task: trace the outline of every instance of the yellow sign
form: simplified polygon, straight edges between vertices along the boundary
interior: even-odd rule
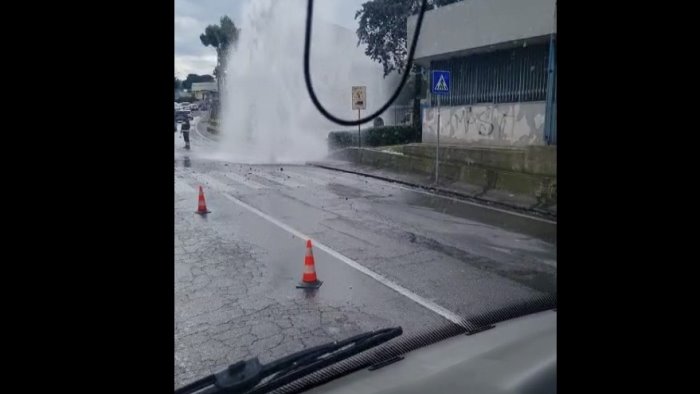
[[[362,109],[362,110],[366,109],[366,86],[352,86],[352,110]]]

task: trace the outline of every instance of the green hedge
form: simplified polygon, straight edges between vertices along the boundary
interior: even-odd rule
[[[417,137],[415,129],[411,126],[383,126],[362,130],[361,133],[361,146],[379,146],[403,144],[417,142]],[[328,144],[331,149],[337,149],[356,146],[358,145],[358,134],[356,130],[354,131],[333,131],[328,134]]]

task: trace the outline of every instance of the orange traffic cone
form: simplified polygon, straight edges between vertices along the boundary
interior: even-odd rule
[[[197,209],[196,213],[201,214],[206,214],[212,212],[208,210],[207,211],[206,203],[203,191],[202,186],[199,186],[198,211]]]
[[[320,287],[323,282],[319,280],[316,275],[315,268],[315,263],[313,255],[312,248],[311,240],[307,240],[306,249],[306,254],[304,262],[304,271],[302,281],[295,287],[300,288],[316,288]]]

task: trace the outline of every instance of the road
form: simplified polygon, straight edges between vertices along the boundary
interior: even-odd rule
[[[400,325],[406,333],[445,322],[498,305],[556,291],[556,223],[500,211],[379,180],[303,165],[247,165],[207,159],[200,154],[217,144],[193,126],[191,151],[183,150],[183,141],[175,134],[175,346],[175,374],[177,387],[245,358],[257,356],[264,362],[309,347],[369,330]],[[315,292],[295,288],[302,277],[306,238],[312,239],[317,273],[324,284]],[[196,215],[198,187],[202,185],[210,215]]]

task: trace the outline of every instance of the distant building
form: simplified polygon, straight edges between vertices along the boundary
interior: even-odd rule
[[[430,70],[450,70],[450,94],[440,98],[440,142],[509,146],[544,145],[556,144],[556,0],[465,0],[425,12],[414,61],[426,69],[430,83]],[[435,141],[437,126],[437,97],[430,95],[428,99],[429,106],[423,110],[423,142]],[[416,15],[408,17],[408,41],[412,40],[417,19]]]
[[[185,89],[175,89],[175,98],[176,100],[182,98],[188,98],[192,97],[192,93]]]
[[[208,100],[213,98],[218,95],[218,89],[217,82],[208,82],[192,83],[191,90],[197,100]]]

